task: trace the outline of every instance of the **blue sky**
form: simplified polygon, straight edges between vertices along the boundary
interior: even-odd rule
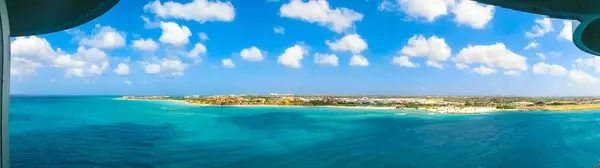
[[[571,34],[570,22],[476,3],[468,0],[309,0],[261,0],[251,1],[243,0],[217,1],[207,0],[153,1],[142,0],[138,1],[122,1],[104,15],[88,23],[72,29],[45,35],[12,39],[11,94],[67,94],[154,95],[158,94],[183,95],[292,93],[299,94],[383,94],[406,95],[520,95],[543,96],[566,95],[600,95],[600,60],[577,49],[570,40]]]

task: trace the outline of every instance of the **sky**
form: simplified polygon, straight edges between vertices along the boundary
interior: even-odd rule
[[[104,15],[83,25],[67,30],[44,35],[11,38],[11,94],[60,95],[192,95],[284,93],[303,94],[375,94],[398,95],[508,95],[531,96],[600,96],[600,59],[577,49],[572,42],[572,22],[477,3],[469,0],[336,0],[187,0],[175,1],[153,0],[120,1],[120,2]]]

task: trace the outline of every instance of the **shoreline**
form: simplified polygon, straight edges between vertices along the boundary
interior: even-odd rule
[[[335,108],[356,109],[362,109],[381,110],[395,110],[398,108],[392,107],[386,107],[366,106],[313,106],[293,105],[221,105],[201,104],[190,103],[183,101],[179,101],[181,102],[188,105],[195,106],[202,106],[223,107],[264,107],[285,108]],[[397,109],[400,110],[402,109]]]
[[[540,111],[563,112],[573,112],[595,110],[600,110],[600,105],[585,108],[578,108],[570,106],[549,106],[524,108],[510,109],[500,109],[493,107],[458,107],[454,106],[442,107],[418,108],[401,108],[391,107],[369,106],[334,106],[330,105],[324,106],[317,106],[295,105],[220,105],[204,104],[190,103],[183,100],[174,100],[164,99],[160,100],[144,99],[133,99],[113,98],[116,100],[144,101],[169,102],[174,102],[183,104],[191,106],[196,106],[229,107],[260,107],[283,108],[329,108],[352,109],[384,110],[394,110],[398,111],[403,110],[414,110],[432,113],[443,114],[484,114],[488,113],[509,112],[523,112]]]
[[[222,107],[267,107],[288,108],[337,108],[358,109],[365,109],[384,110],[395,110],[398,108],[394,107],[387,107],[365,106],[315,106],[293,105],[220,105],[204,104],[190,103],[183,100],[155,100],[135,99],[131,99],[115,98],[115,100],[121,100],[142,101],[157,101],[172,102],[176,102],[192,106],[201,106]],[[400,110],[407,110],[405,109],[397,109]]]

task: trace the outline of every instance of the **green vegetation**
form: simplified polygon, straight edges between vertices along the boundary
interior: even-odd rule
[[[511,105],[501,104],[503,105],[499,105],[495,107],[498,109],[516,109],[516,107]]]
[[[498,96],[394,96],[365,96],[361,95],[351,96],[338,96],[310,95],[306,96],[290,95],[233,95],[229,96],[184,96],[124,96],[120,99],[155,100],[173,100],[184,101],[191,104],[218,105],[261,105],[304,106],[355,106],[386,107],[409,108],[417,109],[422,108],[445,107],[457,107],[461,108],[470,107],[494,107],[498,109],[513,109],[566,108],[571,109],[585,106],[586,109],[595,108],[600,105],[600,97],[520,97]]]

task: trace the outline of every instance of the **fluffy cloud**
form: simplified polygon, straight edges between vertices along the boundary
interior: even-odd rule
[[[177,23],[173,22],[161,22],[160,25],[161,30],[162,28],[162,33],[159,39],[160,42],[165,43],[171,44],[175,46],[181,46],[189,43],[189,38],[192,34],[187,26],[179,26]]]
[[[126,42],[126,37],[125,33],[118,32],[117,30],[109,26],[104,26],[96,25],[96,33],[92,35],[89,37],[84,37],[79,41],[81,46],[82,45],[89,46],[97,48],[103,48],[108,49],[121,47],[125,46]]]
[[[155,51],[158,47],[160,45],[150,38],[145,39],[141,38],[142,39],[134,40],[132,43],[132,45],[135,49],[143,51]]]
[[[232,59],[228,58],[226,59],[222,59],[222,66],[228,68],[235,68],[235,64],[234,64]]]
[[[240,52],[240,56],[241,56],[243,60],[254,62],[261,61],[263,60],[263,54],[260,49],[255,46],[252,46],[252,47],[244,49],[241,51]]]
[[[149,63],[144,66],[144,71],[149,74],[156,74],[161,72],[161,66],[159,64],[153,63]]]
[[[458,4],[451,10],[455,15],[455,21],[460,24],[466,24],[472,27],[477,29],[481,29],[485,27],[492,19],[494,15],[495,8],[491,5],[481,5],[474,1],[470,0],[459,0]]]
[[[536,25],[532,28],[531,32],[527,32],[526,31],[525,36],[529,38],[539,37],[543,36],[548,33],[554,31],[550,18],[546,17],[545,18],[537,19],[535,21]]]
[[[316,53],[314,56],[314,62],[318,64],[324,65],[328,65],[337,67],[338,65],[338,57],[334,54],[326,54]]]
[[[368,59],[363,56],[359,55],[354,55],[351,57],[350,66],[358,66],[365,67],[369,65]]]
[[[301,68],[301,64],[300,62],[303,58],[308,52],[302,47],[299,45],[295,45],[291,47],[290,47],[285,50],[283,54],[278,57],[278,63],[283,65],[289,68]]]
[[[66,77],[80,77],[95,76],[103,74],[107,70],[109,66],[108,57],[106,53],[99,49],[95,48],[91,48],[87,49],[84,47],[79,47],[74,55],[64,54],[60,55],[53,61],[54,65],[52,66],[59,68],[64,69]]]
[[[188,64],[184,63],[180,60],[175,58],[164,58],[161,60],[154,58],[150,61],[142,61],[141,63],[144,67],[144,69],[145,73],[152,74],[163,74],[167,76],[183,76],[185,71],[189,66]]]
[[[427,39],[423,35],[415,35],[409,39],[407,44],[399,51],[400,54],[413,57],[426,57],[432,61],[443,61],[448,59],[451,55],[451,48],[446,44],[444,39],[433,36]]]
[[[539,63],[538,63],[533,66],[533,72],[536,74],[540,74],[554,76],[563,76],[567,74],[567,69],[559,65],[545,64],[547,63],[541,62]]]
[[[519,71],[511,70],[509,71],[505,71],[504,74],[507,75],[516,76],[520,75],[520,72]]]
[[[397,57],[393,57],[392,64],[395,64],[400,66],[413,68],[414,67],[419,67],[419,64],[418,64],[411,62],[408,56],[395,56]]]
[[[304,3],[303,0],[291,0],[290,2],[281,6],[280,11],[280,16],[285,17],[302,20],[311,23],[318,23],[319,25],[327,27],[335,32],[340,33],[347,31],[349,29],[354,27],[354,22],[362,20],[363,16],[362,14],[347,8],[339,8],[331,9],[327,0],[310,0]]]
[[[507,49],[503,43],[497,43],[493,45],[480,45],[472,46],[470,44],[467,48],[463,48],[458,54],[458,55],[451,60],[459,64],[469,65],[470,64],[483,64],[493,68],[495,67],[499,67],[510,70],[515,70],[526,71],[528,68],[526,62],[526,57],[517,54]]]
[[[570,41],[572,41],[573,34],[572,21],[563,21],[563,28],[560,33],[558,37],[556,38]]]
[[[206,53],[207,52],[207,48],[202,44],[200,43],[196,43],[193,49],[185,54],[183,55],[197,62],[201,61],[201,55]]]
[[[593,68],[596,72],[600,72],[600,57],[594,56],[593,57],[587,58],[580,58],[576,60],[575,59],[575,64],[576,63],[581,66],[587,68]]]
[[[11,59],[11,64],[10,73],[11,77],[20,77],[34,75],[36,74],[36,70],[42,66],[42,64],[34,61],[19,57],[14,57],[12,58]]]
[[[447,15],[449,12],[450,5],[452,5],[455,3],[454,0],[397,0],[397,2],[403,12],[412,17],[419,18],[425,18],[429,22],[433,22],[436,18],[440,16]]]
[[[132,85],[133,83],[131,81],[127,80],[123,82],[125,83],[123,84]]]
[[[593,76],[592,76],[585,72],[580,70],[573,70],[569,71],[569,77],[571,80],[572,81],[578,84],[595,84],[599,83],[600,80],[597,78]]]
[[[45,39],[34,36],[28,37],[18,37],[14,39],[11,43],[11,76],[27,76],[35,74],[38,68],[42,67],[45,64],[51,63],[57,56],[58,54],[51,46],[49,42]]]
[[[539,46],[539,43],[538,43],[534,41],[531,41],[533,42],[528,43],[526,47],[523,48],[526,50],[536,48]]]
[[[114,69],[114,72],[119,75],[128,75],[129,73],[129,65],[124,63],[120,63],[116,66],[118,67]]]
[[[195,0],[191,2],[184,4],[170,1],[163,4],[161,4],[159,0],[155,0],[155,1],[145,5],[144,10],[148,11],[155,14],[161,18],[171,18],[187,20],[193,20],[202,23],[209,21],[222,21],[229,22],[234,20],[235,14],[235,10],[233,5],[229,2],[216,1],[202,0]]]
[[[395,8],[399,9],[403,13],[411,17],[419,19],[423,19],[428,22],[433,22],[438,18],[452,13],[454,16],[454,21],[460,25],[468,25],[473,28],[478,29],[484,28],[493,18],[495,11],[495,7],[491,5],[484,5],[471,0],[396,0],[396,4],[395,4],[388,0],[384,0],[379,4],[378,9],[380,11],[391,11]]]
[[[13,41],[11,43],[11,61],[13,64],[11,67],[11,75],[16,76],[25,76],[35,74],[38,68],[46,66],[63,69],[66,77],[83,77],[101,75],[108,69],[109,65],[107,54],[98,48],[86,48],[82,46],[78,48],[76,53],[72,55],[64,53],[59,49],[56,52],[51,46],[49,42],[45,39],[34,36],[28,37],[18,37]]]
[[[275,33],[279,34],[283,34],[282,35],[286,32],[285,31],[284,27],[280,26],[275,26],[273,29]]]
[[[481,65],[480,67],[474,68],[473,67],[473,72],[483,75],[488,75],[493,74],[497,72],[495,69],[487,67],[488,66]]]
[[[332,51],[347,51],[351,52],[355,54],[358,54],[367,49],[368,47],[367,43],[357,34],[349,34],[340,39],[337,40],[333,42],[327,40],[326,43]]]

